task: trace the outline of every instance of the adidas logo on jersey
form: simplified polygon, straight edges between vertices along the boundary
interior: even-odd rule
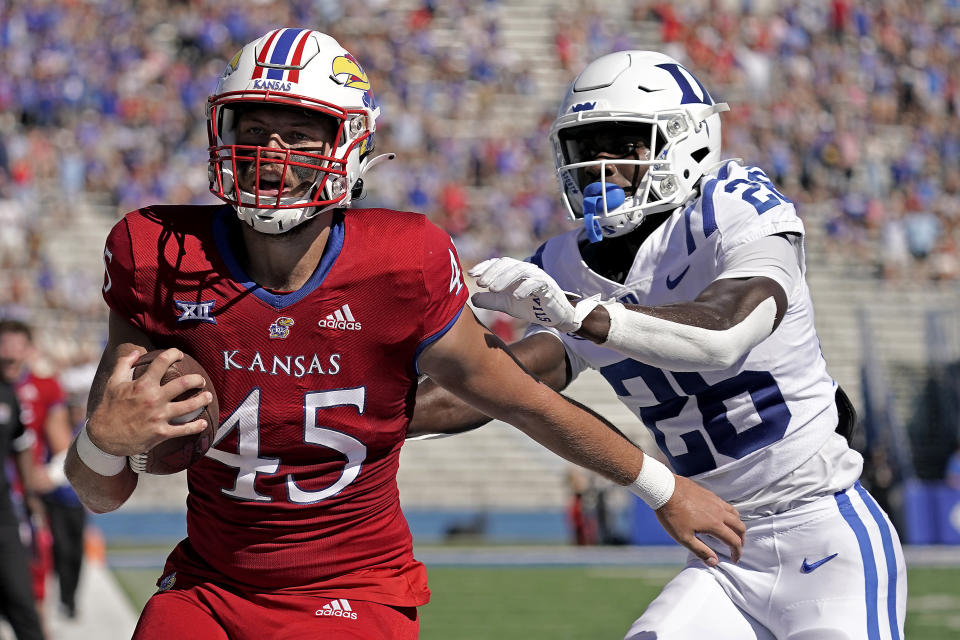
[[[343,330],[353,330],[357,331],[361,330],[361,323],[355,319],[350,309],[348,304],[344,304],[342,307],[322,320],[318,321],[318,326],[322,328],[338,329]]]
[[[338,599],[330,602],[314,612],[316,616],[329,616],[346,618],[357,620],[358,614],[353,611],[349,603],[346,599]]]

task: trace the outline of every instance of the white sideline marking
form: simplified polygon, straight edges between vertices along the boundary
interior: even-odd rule
[[[64,618],[57,610],[59,600],[56,579],[49,578],[45,604],[48,640],[89,640],[93,638],[100,640],[129,640],[133,633],[138,617],[129,603],[126,596],[108,568],[103,564],[85,557],[77,597],[77,617],[72,620]]]

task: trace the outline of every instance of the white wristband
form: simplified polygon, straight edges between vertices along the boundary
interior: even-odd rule
[[[645,453],[641,470],[637,478],[628,488],[655,511],[667,503],[674,493],[675,485],[675,477],[672,471],[663,464]]]
[[[87,424],[86,421],[77,438],[76,447],[78,456],[84,464],[99,475],[109,477],[114,476],[123,471],[127,464],[127,456],[119,456],[107,453],[95,445],[90,439],[87,433]]]

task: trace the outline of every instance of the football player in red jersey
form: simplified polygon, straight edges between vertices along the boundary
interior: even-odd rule
[[[135,633],[135,638],[416,638],[417,608],[429,600],[424,567],[413,558],[410,533],[401,511],[395,475],[422,373],[480,409],[509,422],[566,459],[596,471],[662,506],[660,515],[672,535],[710,562],[718,560],[693,534],[711,533],[740,555],[742,525],[734,509],[710,493],[663,471],[609,424],[554,392],[520,368],[501,342],[466,308],[467,292],[452,239],[420,214],[380,209],[347,209],[368,170],[386,156],[372,156],[378,110],[366,75],[355,59],[328,35],[304,29],[278,29],[245,46],[228,64],[208,105],[211,189],[226,205],[150,207],[127,214],[106,240],[104,296],[110,308],[109,339],[91,392],[89,418],[68,455],[67,472],[85,503],[96,512],[117,509],[138,483],[125,460],[164,439],[203,430],[202,419],[176,426],[170,419],[197,410],[212,399],[207,390],[188,400],[172,401],[185,390],[202,387],[202,376],[187,375],[160,386],[162,372],[187,351],[208,371],[220,402],[220,422],[211,451],[188,470],[187,536],[172,553]],[[141,352],[168,347],[135,382],[131,367]]]
[[[37,604],[31,586],[31,579],[26,550],[20,537],[20,521],[11,500],[11,487],[8,478],[17,480],[29,488],[32,480],[35,476],[33,462],[34,433],[25,428],[20,418],[20,408],[14,388],[0,377],[0,465],[7,463],[8,459],[12,462],[16,475],[0,473],[0,595],[0,615],[7,620],[18,640],[42,640],[44,636]]]
[[[60,598],[63,612],[71,618],[75,612],[75,595],[79,580],[83,530],[85,514],[64,476],[64,460],[73,435],[68,418],[65,393],[56,377],[38,374],[31,366],[35,353],[30,325],[21,321],[7,319],[0,321],[0,376],[16,389],[24,426],[34,434],[34,487],[42,499],[43,505],[27,500],[27,509],[30,513],[31,547],[31,569],[34,593],[40,616],[43,621],[43,602],[46,596],[46,577],[55,569],[60,581]]]

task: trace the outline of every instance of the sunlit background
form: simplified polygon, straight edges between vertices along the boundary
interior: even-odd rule
[[[369,176],[367,197],[356,205],[422,211],[453,236],[465,268],[494,255],[527,256],[548,236],[569,229],[560,201],[547,134],[564,89],[588,60],[625,48],[658,49],[681,60],[730,111],[723,115],[724,155],[760,166],[796,205],[807,231],[807,274],[817,310],[817,326],[828,367],[861,412],[856,444],[867,461],[863,482],[890,513],[905,543],[923,550],[923,565],[956,562],[960,531],[960,476],[947,482],[948,459],[960,449],[960,248],[960,2],[719,0],[676,3],[620,0],[316,0],[252,1],[9,0],[0,6],[0,316],[24,320],[34,328],[41,351],[35,368],[59,376],[74,403],[83,401],[105,338],[106,307],[100,296],[103,240],[122,213],[153,203],[214,203],[207,190],[205,102],[221,70],[241,45],[278,26],[303,26],[325,31],[338,39],[363,64],[382,109],[376,136],[377,151],[399,154]],[[507,426],[496,423],[465,436],[407,444],[401,461],[401,496],[418,545],[430,545],[438,563],[458,564],[457,545],[551,545],[552,549],[660,544],[679,561],[648,511],[622,491],[570,466]],[[121,512],[91,519],[89,553],[107,547],[107,567],[157,569],[166,550],[184,533],[185,476],[147,477]],[[908,625],[929,624],[949,635],[914,625],[915,638],[960,635],[960,588],[954,579],[937,600],[912,599]],[[604,413],[652,452],[646,431],[599,377],[586,376],[571,387],[571,395]],[[501,315],[484,318],[509,342],[523,329]],[[573,494],[583,496],[579,530],[572,525]],[[69,637],[71,625],[55,623],[55,637]],[[156,548],[122,553],[115,549],[144,543]],[[643,610],[640,602],[622,617],[627,623]]]

